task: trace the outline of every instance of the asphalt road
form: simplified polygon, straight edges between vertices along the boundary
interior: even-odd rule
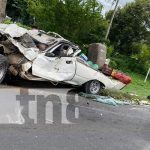
[[[48,83],[27,83],[17,82],[19,83],[14,82],[0,86],[0,150],[150,150],[150,109],[146,106],[121,106],[117,107],[105,105],[88,100],[79,96],[78,93],[69,87],[62,85],[56,88]]]

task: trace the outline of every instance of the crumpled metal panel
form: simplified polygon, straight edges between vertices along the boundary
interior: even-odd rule
[[[20,42],[18,42],[12,38],[10,38],[11,41],[19,50],[27,59],[31,61],[35,59],[38,55],[39,51],[39,49],[34,47],[32,48],[26,48],[23,46],[22,45]]]
[[[50,44],[54,42],[55,40],[56,42],[56,38],[50,36],[44,33],[39,31],[40,30],[33,29],[35,30],[29,30],[27,33],[34,39],[41,43],[49,45]]]
[[[7,39],[6,41],[0,41],[0,47],[3,47],[5,55],[6,54],[11,54],[11,53],[16,51],[16,47],[12,44],[10,40]]]
[[[47,58],[42,54],[41,53],[34,61],[32,67],[32,71],[33,75],[46,79],[52,81],[58,82],[71,80],[74,77],[75,73],[75,62],[73,58],[69,58],[65,57],[59,58],[61,59],[54,57],[56,58]],[[65,63],[67,62],[71,62],[69,64]]]
[[[13,65],[17,65],[20,64],[24,57],[22,54],[11,54],[7,56],[9,57],[8,58],[9,64]]]
[[[19,43],[20,41],[21,43],[25,48],[29,48],[36,47],[36,45],[32,38],[31,39],[30,35],[28,35],[27,33],[25,34],[18,39]]]
[[[22,28],[18,26],[15,24],[11,24],[7,26],[6,26],[5,30],[3,32],[6,34],[10,35],[12,38],[16,37],[20,37],[23,36],[26,32],[27,34],[27,29]],[[3,26],[3,25],[2,24],[2,26]]]
[[[0,24],[0,31],[1,33],[5,31],[5,29],[9,26],[6,24]]]
[[[6,34],[10,35],[8,37],[9,43],[6,43],[5,40],[2,44],[7,48],[7,47],[10,42],[15,46],[16,46],[21,53],[29,60],[31,61],[35,59],[37,56],[39,52],[39,50],[36,46],[31,38],[28,37],[30,37],[27,33],[28,30],[25,29],[20,27],[15,24],[6,25],[6,27],[4,24],[0,24],[0,30],[2,34]],[[13,39],[16,38],[18,39]]]

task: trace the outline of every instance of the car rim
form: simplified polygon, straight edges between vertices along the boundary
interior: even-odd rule
[[[90,91],[93,95],[94,94],[98,93],[100,89],[100,85],[99,81],[92,81],[90,85]]]
[[[2,79],[5,73],[5,67],[4,63],[1,63],[0,66],[0,81]]]

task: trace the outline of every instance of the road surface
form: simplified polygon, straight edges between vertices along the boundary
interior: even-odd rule
[[[57,88],[53,86],[49,86],[49,83],[31,83],[33,84],[23,83],[14,84],[15,82],[8,85],[0,85],[0,150],[150,150],[150,110],[148,106],[121,106],[117,107],[100,104],[81,97],[71,88],[59,86]]]

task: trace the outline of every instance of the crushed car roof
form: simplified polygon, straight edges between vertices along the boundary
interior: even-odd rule
[[[41,30],[36,29],[28,30],[19,26],[15,24],[0,24],[0,33],[1,35],[6,37],[9,41],[9,43],[13,44],[14,46],[18,48],[18,49],[27,59],[31,61],[35,59],[40,51],[40,48],[36,45],[43,44],[41,47],[41,45],[39,46],[46,50],[49,49],[54,46],[61,42],[66,42],[71,43],[71,42],[65,39],[61,36],[58,34],[54,32],[45,32]],[[72,43],[72,45],[78,49],[79,49],[79,47]],[[6,42],[5,44],[0,43],[5,47],[7,47],[7,46]]]

